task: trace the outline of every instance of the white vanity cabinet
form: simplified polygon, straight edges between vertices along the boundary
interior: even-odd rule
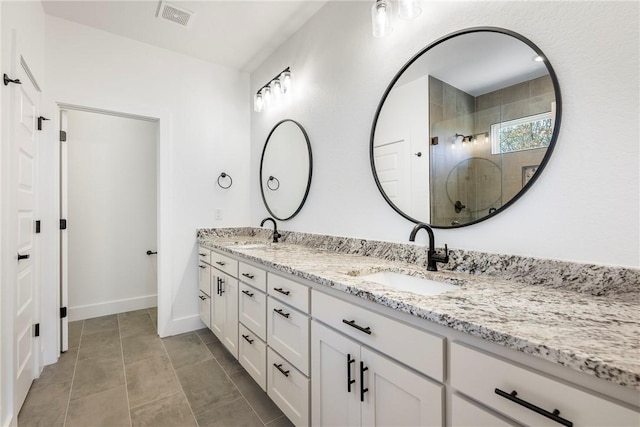
[[[444,418],[444,386],[436,383],[390,359],[315,321],[312,325],[312,424],[316,426],[442,426]]]
[[[211,267],[208,263],[210,262],[210,250],[203,247],[199,247],[199,262],[198,264],[199,288],[198,296],[200,300],[200,307],[199,314],[202,321],[207,327],[211,328]]]
[[[503,359],[497,356],[458,342],[452,342],[450,358],[451,385],[461,393],[524,425],[551,426],[565,425],[582,426],[640,426],[640,413],[587,391],[545,374]]]
[[[211,258],[213,267],[211,271],[211,305],[210,328],[212,331],[237,360],[238,356],[238,292],[239,286],[238,279],[231,274],[237,276],[238,268],[238,262],[231,258],[211,250]]]

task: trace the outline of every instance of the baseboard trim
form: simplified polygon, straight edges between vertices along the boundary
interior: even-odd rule
[[[151,295],[138,297],[112,301],[95,304],[73,307],[69,307],[69,321],[74,321],[114,314],[123,312],[155,307],[157,306],[157,295]]]

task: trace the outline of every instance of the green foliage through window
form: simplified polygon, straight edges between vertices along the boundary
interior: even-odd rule
[[[491,125],[492,154],[500,154],[532,149],[549,147],[553,130],[553,125],[551,116],[551,112],[549,112]]]

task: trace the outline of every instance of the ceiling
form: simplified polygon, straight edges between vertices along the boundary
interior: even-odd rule
[[[249,1],[239,0],[225,0],[194,1],[168,0],[168,4],[193,12],[189,26],[185,27],[156,17],[160,8],[160,0],[124,1],[66,1],[42,0],[45,13],[54,16],[194,57],[213,63],[249,72],[253,71],[259,65],[286,40],[307,22],[326,2],[318,0],[288,0],[280,1],[258,0]]]

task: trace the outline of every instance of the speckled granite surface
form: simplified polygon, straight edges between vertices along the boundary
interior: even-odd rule
[[[425,247],[327,236],[282,232],[281,244],[270,244],[270,233],[266,230],[250,228],[208,229],[198,231],[198,242],[292,275],[303,278],[490,341],[529,354],[560,364],[633,389],[640,390],[640,276],[639,270],[576,264],[558,261],[476,253],[465,251],[450,251],[451,261],[437,273],[426,271]],[[434,296],[425,296],[393,289],[365,280],[361,276],[378,271],[397,271],[459,285],[458,289]],[[267,243],[257,247],[241,247],[252,243]]]

